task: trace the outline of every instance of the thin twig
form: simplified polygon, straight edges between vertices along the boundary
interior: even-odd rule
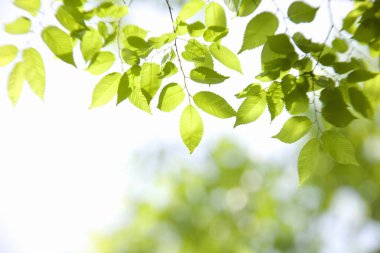
[[[118,22],[118,25],[116,29],[116,34],[117,46],[118,54],[120,62],[122,72],[124,72],[124,67],[123,69],[124,62],[122,56],[122,54],[120,42],[120,34],[121,24],[122,18],[120,18]]]

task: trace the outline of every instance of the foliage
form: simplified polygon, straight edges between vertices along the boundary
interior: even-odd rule
[[[235,117],[235,127],[255,121],[268,109],[272,121],[284,111],[292,115],[275,138],[286,143],[293,143],[309,133],[313,135],[300,152],[298,167],[301,183],[313,174],[320,165],[320,159],[311,158],[314,154],[331,159],[340,164],[358,166],[352,145],[341,132],[355,120],[373,119],[377,103],[371,100],[368,85],[376,95],[379,91],[379,73],[376,67],[367,65],[368,54],[360,54],[362,48],[368,49],[373,58],[378,58],[380,53],[380,34],[379,1],[354,1],[352,11],[348,13],[340,25],[335,24],[329,0],[327,9],[331,21],[327,36],[323,42],[314,42],[300,32],[289,33],[288,22],[307,25],[320,14],[321,8],[314,2],[312,6],[303,1],[292,1],[285,12],[273,0],[274,10],[261,10],[261,1],[237,0],[214,1],[196,0],[187,1],[176,16],[169,0],[162,0],[162,4],[166,4],[173,26],[160,36],[150,37],[146,29],[133,24],[125,24],[121,21],[132,9],[125,3],[116,3],[111,1],[63,0],[55,11],[58,24],[50,24],[42,29],[41,38],[53,54],[65,63],[76,67],[77,54],[82,54],[88,72],[95,75],[104,75],[95,86],[90,107],[102,106],[117,97],[117,105],[128,100],[135,106],[148,113],[152,113],[152,107],[155,102],[159,110],[169,113],[185,103],[180,120],[180,135],[191,154],[201,141],[203,134],[203,119],[198,110],[223,119]],[[12,45],[1,45],[0,50],[0,67],[11,63],[22,53],[22,60],[15,63],[8,80],[9,99],[16,104],[20,96],[23,84],[27,81],[37,96],[43,99],[45,88],[45,69],[39,51],[32,47],[19,49]],[[238,73],[244,73],[238,55],[253,49],[261,51],[261,72],[235,97],[241,103],[236,110],[231,106],[232,102],[209,90],[218,84],[228,85],[233,81],[226,70],[216,69],[216,61]],[[18,37],[30,32],[37,15],[42,15],[40,0],[15,0],[13,5],[25,11],[25,15],[17,18],[4,26],[5,31]],[[229,33],[229,16],[250,18],[245,29],[238,54],[227,47],[223,40]],[[108,73],[119,57],[121,71]],[[165,83],[170,76],[178,77],[176,82]],[[117,54],[110,50],[111,43],[117,44]],[[187,69],[185,62],[193,65],[193,69]],[[278,27],[285,27],[285,31],[280,32]],[[128,70],[123,69],[128,64]]]

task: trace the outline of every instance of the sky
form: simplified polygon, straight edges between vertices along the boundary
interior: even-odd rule
[[[46,92],[44,101],[40,101],[25,84],[18,106],[13,107],[7,97],[6,82],[11,66],[3,67],[0,73],[0,253],[74,253],[83,252],[89,245],[91,232],[113,225],[122,214],[126,191],[144,182],[133,182],[134,169],[128,162],[135,150],[143,150],[147,146],[156,146],[174,143],[180,153],[188,155],[186,147],[182,144],[178,129],[181,109],[169,114],[154,110],[153,115],[140,111],[128,103],[123,103],[116,107],[113,102],[101,108],[89,109],[92,89],[101,76],[94,77],[84,71],[84,63],[76,56],[79,70],[62,63],[51,54],[36,36],[42,30],[39,23],[33,27],[34,33],[16,40],[0,30],[0,44],[13,43],[20,47],[35,46],[41,50],[45,63],[47,78]],[[286,114],[270,124],[269,114],[265,113],[256,123],[233,128],[233,120],[220,120],[202,113],[205,126],[204,137],[199,147],[192,156],[195,160],[206,151],[207,143],[214,141],[220,136],[227,135],[245,144],[251,156],[259,160],[283,161],[283,156],[294,155],[299,151],[299,147],[290,147],[270,137],[277,133],[287,118]],[[124,21],[136,23],[150,31],[153,36],[156,31],[169,32],[171,28],[170,18],[163,8],[163,3],[146,4],[146,2],[134,0],[131,13]],[[258,59],[260,53],[255,51],[240,55],[244,73],[255,73],[242,76],[235,75],[228,83],[215,88],[215,92],[231,96],[251,82],[255,74],[259,74],[260,66],[251,59]],[[230,18],[231,26],[235,25],[239,28],[230,31],[229,39],[225,40],[226,45],[237,53],[243,29],[249,18],[242,19]],[[16,17],[25,13],[13,7],[11,0],[1,0],[0,5],[0,23],[10,22]],[[38,22],[45,26],[52,20],[53,14],[51,10],[59,7],[58,3],[42,0],[44,8]],[[313,29],[307,28],[304,33],[311,36],[322,37],[327,32],[317,28],[321,23],[316,22]],[[293,178],[296,183],[296,159],[288,164],[294,171]],[[349,6],[347,2],[336,1],[342,4],[342,15]],[[319,22],[326,22],[327,17],[322,15]],[[285,10],[286,1],[278,1]],[[121,67],[116,63],[113,69],[117,70]]]

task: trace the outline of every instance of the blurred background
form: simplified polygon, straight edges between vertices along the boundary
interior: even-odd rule
[[[10,67],[1,68],[0,76],[0,253],[90,253],[197,252],[278,253],[283,252],[364,253],[380,253],[380,104],[379,78],[365,84],[366,92],[377,111],[375,121],[356,120],[344,131],[355,147],[361,167],[345,166],[331,163],[320,169],[317,174],[302,187],[298,187],[297,156],[305,138],[295,145],[288,145],[271,138],[281,127],[288,117],[286,113],[270,124],[269,113],[265,113],[257,122],[232,129],[233,121],[216,119],[204,114],[205,135],[198,149],[190,156],[181,141],[178,129],[180,109],[168,115],[155,110],[153,117],[126,103],[116,107],[110,104],[98,109],[89,110],[92,89],[99,78],[61,63],[48,52],[37,36],[44,25],[54,22],[54,11],[60,3],[46,0],[33,33],[17,40],[0,30],[0,44],[12,43],[20,47],[34,46],[40,49],[44,58],[47,75],[47,88],[44,102],[39,101],[25,85],[18,107],[13,108],[7,97],[6,82]],[[171,25],[165,1],[133,0],[130,13],[122,22],[138,24],[153,33],[167,32]],[[233,75],[234,83],[216,88],[218,93],[231,96],[251,82],[260,69],[259,61],[260,53],[255,51],[240,55],[245,76]],[[306,26],[290,27],[290,31],[300,30],[317,41],[323,41],[328,31],[321,28],[326,21],[326,1],[321,1],[321,11],[315,22]],[[240,37],[249,18],[235,18],[230,14],[229,24],[235,27],[224,42],[236,52],[240,44]],[[13,7],[11,0],[0,1],[0,23],[6,23],[25,13]],[[331,1],[337,25],[352,6],[352,1]],[[275,8],[270,1],[264,1],[260,11]],[[285,11],[290,1],[277,1],[280,8]],[[173,2],[174,11],[178,13],[180,5]],[[86,68],[77,58],[79,69]]]

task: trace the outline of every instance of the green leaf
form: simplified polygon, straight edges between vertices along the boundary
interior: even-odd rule
[[[162,89],[162,90],[159,97],[158,108],[162,111],[166,112],[170,112],[177,108],[182,102],[183,101],[185,97],[185,93],[184,93],[182,88],[179,84],[175,83],[171,83],[167,85]]]
[[[236,117],[236,121],[234,125],[234,127],[235,127],[242,124],[246,124],[254,121],[258,119],[264,111],[266,107],[266,98],[265,94],[261,93],[260,95],[252,96],[248,96],[243,102],[240,106],[237,112]]]
[[[269,36],[267,42],[271,50],[276,53],[283,54],[288,55],[286,54],[294,53],[295,51],[293,44],[291,43],[289,38],[288,35],[284,34],[276,34],[278,35]]]
[[[63,61],[74,66],[75,66],[75,63],[73,57],[73,43],[71,37],[64,32],[62,30],[55,26],[47,26],[42,32],[42,39],[43,39],[45,43],[54,54]]]
[[[117,93],[117,105],[129,97],[132,91],[132,86],[129,80],[129,72],[125,72],[121,77],[119,83]]]
[[[240,62],[239,58],[230,50],[226,47],[217,43],[212,43],[209,47],[211,53],[214,57],[215,58],[224,65],[229,68],[239,72],[242,73]]]
[[[210,53],[207,47],[196,40],[194,39],[190,39],[192,40],[189,40],[185,47],[185,51],[183,52],[182,53],[182,57],[186,60],[192,62],[194,62],[196,67],[205,66],[203,67],[213,68],[213,61]]]
[[[153,47],[153,48],[158,49],[167,44],[175,40],[176,36],[174,33],[167,33],[157,37],[152,37],[148,39],[148,44]]]
[[[337,74],[344,74],[348,72],[353,70],[355,67],[355,65],[351,62],[334,62],[333,66],[334,70]]]
[[[321,169],[321,163],[326,159],[325,154],[323,150],[319,140],[317,138],[313,138],[308,141],[302,148],[299,155],[298,160],[298,170],[299,184],[302,185],[312,174]]]
[[[31,27],[31,22],[29,18],[24,17],[20,17],[18,18],[12,22],[11,23],[5,24],[5,30],[7,33],[14,34],[24,34],[29,32]]]
[[[32,90],[38,97],[42,99],[44,98],[45,86],[45,69],[44,64],[42,58],[37,50],[33,48],[28,48],[24,50],[23,54],[25,73],[25,77],[29,84]]]
[[[194,149],[198,146],[202,138],[204,129],[202,119],[195,107],[191,105],[188,105],[183,111],[181,115],[180,122],[180,132],[183,142],[189,150],[191,155],[192,152],[193,154]]]
[[[194,37],[198,37],[202,36],[205,30],[205,26],[202,22],[198,21],[195,22],[187,25],[187,29],[189,33],[190,36]]]
[[[152,99],[157,92],[161,85],[162,80],[159,76],[161,71],[159,65],[155,63],[144,63],[142,66],[140,83],[141,89],[142,89],[149,94],[148,103]]]
[[[83,15],[79,12],[77,8],[71,6],[65,5],[61,5],[58,9],[55,15],[57,20],[59,21],[61,25],[71,32],[74,31],[86,28],[85,21],[84,23]]]
[[[345,53],[349,48],[349,47],[346,40],[340,38],[336,38],[332,41],[332,45],[334,49],[340,53]]]
[[[130,36],[136,36],[141,38],[144,39],[146,38],[148,32],[144,29],[138,26],[134,25],[128,25],[123,28],[123,33],[126,39],[127,38]]]
[[[232,12],[237,12],[240,0],[224,0],[224,2],[227,6]]]
[[[118,90],[119,83],[121,75],[117,72],[113,72],[113,73],[108,74],[102,78],[98,84],[96,85],[92,94],[92,99],[90,108],[92,108],[104,105],[111,101],[116,94]]]
[[[126,40],[129,46],[128,48],[132,50],[137,52],[139,55],[139,53],[143,53],[149,49],[150,49],[151,45],[143,39],[137,36],[129,36]]]
[[[206,27],[216,26],[221,27],[226,27],[227,25],[225,12],[223,7],[219,4],[215,2],[212,2],[208,4],[205,11],[205,23]]]
[[[374,112],[374,111],[367,97],[363,92],[363,91],[355,87],[351,87],[348,91],[350,100],[352,105],[354,109],[365,117],[370,119],[373,118]]]
[[[186,3],[182,8],[179,14],[178,15],[177,19],[185,21],[190,18],[196,14],[203,8],[205,4],[204,0],[190,0],[186,2]]]
[[[261,2],[261,0],[242,0],[238,11],[237,16],[242,17],[244,17],[249,15],[255,11],[260,4]]]
[[[327,54],[323,54],[320,58],[320,61],[319,61],[322,65],[327,66],[332,66],[335,62],[337,59],[337,57],[335,53],[325,53]]]
[[[228,29],[224,27],[212,26],[213,27],[208,27],[205,31],[203,35],[204,40],[208,42],[217,42],[219,41],[227,35],[229,31],[228,30]]]
[[[216,117],[223,118],[229,118],[235,116],[236,114],[235,110],[230,106],[224,98],[214,93],[206,91],[202,91],[197,93],[193,96],[193,97],[195,104],[201,109],[207,113],[208,113]]]
[[[192,80],[199,83],[210,84],[217,84],[223,82],[230,77],[224,76],[209,68],[205,67],[199,67],[192,70],[191,69],[190,76],[191,80]]]
[[[29,12],[31,15],[36,16],[40,8],[40,0],[14,0],[14,5]]]
[[[291,37],[299,49],[301,49],[303,52],[308,53],[312,52],[317,53],[323,50],[324,48],[323,44],[317,43],[312,42],[310,39],[306,39],[302,33],[298,32]]]
[[[25,72],[24,65],[22,62],[18,62],[14,67],[10,74],[9,73],[8,82],[8,96],[14,106],[16,105],[18,101],[24,84],[25,78],[24,74]]]
[[[94,75],[98,75],[103,73],[109,69],[114,63],[115,62],[115,58],[114,54],[108,51],[103,51],[95,54],[92,59],[87,69],[87,71]]]
[[[281,86],[281,83],[275,82],[273,82],[268,89],[266,98],[269,112],[270,112],[271,117],[271,121],[272,121],[279,115],[280,115],[283,110],[284,106],[283,97],[284,97]]]
[[[169,61],[169,62],[166,63],[160,73],[159,77],[160,79],[167,78],[177,73],[178,71],[178,69],[174,63]]]
[[[279,133],[272,137],[272,138],[276,138],[285,143],[292,143],[297,141],[308,133],[312,125],[312,123],[308,117],[302,116],[294,116],[286,121]]]
[[[307,4],[301,1],[295,1],[289,6],[287,14],[288,14],[289,19],[293,22],[297,24],[302,23],[308,23],[313,21],[317,12],[319,8],[314,8]]]
[[[342,134],[335,131],[329,130],[322,133],[321,137],[322,143],[324,148],[331,157],[338,163],[343,164],[354,165],[358,165],[355,155],[355,151],[353,146],[349,140]]]
[[[16,57],[18,53],[18,49],[16,46],[12,45],[3,45],[5,46],[0,46],[0,67],[4,66],[12,62]]]
[[[89,30],[87,30],[84,34],[81,41],[81,51],[84,59],[87,61],[91,60],[94,55],[99,52],[99,51],[102,47],[103,42],[102,41],[102,37],[99,33],[99,32],[93,29]]]
[[[347,79],[347,81],[352,83],[361,82],[369,80],[373,78],[377,75],[377,73],[373,73],[369,71],[362,69],[357,69],[359,70],[355,70],[348,74]]]
[[[284,97],[284,99],[287,111],[291,114],[296,115],[308,111],[309,107],[309,99],[305,91],[304,92],[301,88],[297,87]]]
[[[135,106],[140,109],[150,114],[151,114],[151,110],[149,105],[149,101],[147,97],[145,95],[143,90],[139,87],[135,87],[132,91],[129,97],[130,102]]]
[[[125,16],[128,12],[128,6],[126,5],[122,5],[120,6],[115,4],[111,2],[105,2],[101,4],[96,8],[96,13],[98,17],[103,18],[107,17],[114,18],[121,18]]]
[[[137,53],[126,48],[122,50],[122,57],[124,61],[128,64],[132,66],[137,65],[140,63],[140,58],[137,54]]]
[[[240,53],[246,50],[253,49],[264,44],[267,40],[268,36],[274,35],[278,27],[278,19],[273,13],[269,12],[263,12],[252,18],[249,22],[246,27],[244,36],[243,43],[239,52]]]
[[[354,34],[352,38],[360,42],[368,43],[377,38],[378,38],[379,34],[378,29],[379,31],[379,23],[377,19],[371,18],[366,18],[368,19],[363,19],[360,23]]]

